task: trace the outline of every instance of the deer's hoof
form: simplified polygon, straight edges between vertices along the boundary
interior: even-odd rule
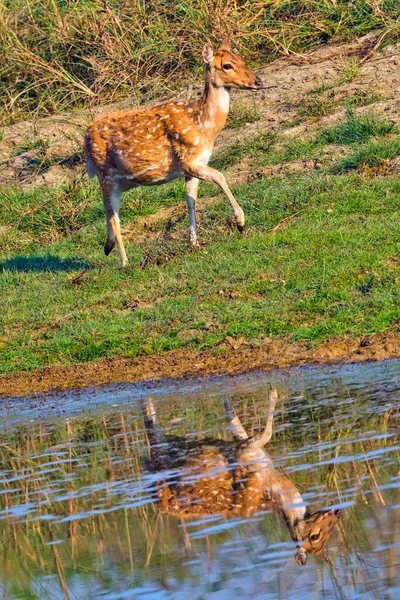
[[[237,228],[240,233],[243,233],[245,229],[245,225],[243,224],[244,225],[240,225],[239,223],[235,224],[237,225]]]
[[[107,241],[105,245],[104,246],[104,252],[106,256],[108,256],[115,246],[115,241]]]

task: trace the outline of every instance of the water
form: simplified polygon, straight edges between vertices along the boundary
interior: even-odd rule
[[[65,392],[49,397],[3,402],[0,412],[0,537],[1,541],[0,588],[3,598],[73,599],[172,598],[208,599],[255,598],[275,599],[329,598],[400,598],[400,462],[398,428],[400,421],[400,361],[322,369],[313,368],[173,384],[114,386],[97,390]],[[263,465],[251,465],[246,474],[271,473],[280,483],[290,478],[300,500],[290,506],[302,511],[305,504],[312,512],[332,504],[342,512],[325,546],[326,560],[310,554],[305,567],[295,563],[296,543],[292,539],[279,503],[258,507],[246,514],[201,513],[208,500],[189,497],[189,491],[204,484],[197,462],[205,449],[230,439],[223,400],[229,398],[248,434],[258,435],[265,426],[271,388],[277,389],[279,399],[274,412],[274,433],[267,447]],[[153,430],[145,427],[141,406],[156,413],[159,428],[173,437],[178,449],[174,464],[168,464],[173,446],[162,444],[154,448]],[[157,503],[161,490],[181,490],[178,505],[192,515],[171,514],[171,505]],[[196,448],[197,463],[186,464],[190,448]],[[242,466],[232,461],[227,477]],[[248,491],[247,478],[236,485]],[[226,473],[218,462],[214,470]],[[250,504],[257,505],[252,491]],[[185,469],[175,465],[186,461]]]

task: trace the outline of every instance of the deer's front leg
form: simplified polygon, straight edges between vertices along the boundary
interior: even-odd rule
[[[244,213],[232,194],[222,173],[215,169],[204,165],[191,165],[190,170],[193,176],[205,181],[211,182],[219,186],[228,198],[233,208],[235,216],[237,227],[240,232],[243,232],[245,223]]]
[[[195,177],[186,177],[186,191],[188,210],[189,214],[190,232],[190,243],[195,246],[198,245],[197,237],[196,218],[195,212],[199,181],[199,179]]]

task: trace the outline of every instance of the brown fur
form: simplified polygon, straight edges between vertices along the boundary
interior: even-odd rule
[[[298,542],[296,559],[299,564],[305,564],[309,553],[325,558],[324,547],[340,516],[340,511],[335,509],[323,509],[309,515],[299,492],[289,477],[275,469],[272,460],[262,447],[271,436],[273,416],[270,412],[266,429],[258,438],[249,439],[242,426],[230,407],[226,405],[232,432],[236,441],[208,440],[201,443],[172,436],[164,436],[157,427],[153,405],[148,402],[144,415],[150,450],[150,468],[154,473],[172,469],[178,473],[173,483],[161,478],[157,485],[157,501],[161,511],[182,517],[195,515],[222,514],[229,516],[249,517],[261,511],[272,510],[283,516],[293,541]]]
[[[260,89],[262,83],[246,66],[243,60],[229,49],[227,39],[215,54],[210,46],[206,45],[203,52],[206,68],[205,88],[201,99],[196,102],[170,101],[145,109],[110,114],[100,118],[88,127],[85,137],[85,151],[89,177],[97,176],[102,190],[107,222],[108,234],[104,252],[108,254],[117,242],[123,266],[128,263],[121,236],[119,221],[119,211],[120,197],[123,192],[141,185],[158,185],[179,177],[186,177],[190,223],[190,239],[193,244],[198,243],[195,220],[195,204],[199,179],[213,182],[221,187],[232,203],[239,228],[244,227],[244,214],[232,195],[222,174],[207,165],[213,150],[214,140],[225,125],[229,107],[229,90],[233,87],[243,89]]]

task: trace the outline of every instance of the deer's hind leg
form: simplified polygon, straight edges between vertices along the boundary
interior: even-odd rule
[[[248,435],[245,430],[239,418],[236,414],[229,399],[226,395],[224,398],[224,405],[226,413],[227,418],[229,422],[229,428],[235,440],[244,441],[248,439]]]
[[[276,404],[278,399],[277,390],[274,388],[269,391],[269,407],[267,415],[267,420],[266,425],[262,433],[254,438],[252,441],[252,445],[257,448],[261,448],[268,443],[272,435],[273,431],[273,426],[274,412]]]
[[[147,436],[149,455],[151,466],[151,470],[157,472],[165,469],[166,467],[164,454],[165,438],[164,433],[157,421],[155,408],[151,398],[147,398],[142,406],[142,412]]]
[[[123,268],[129,264],[126,254],[121,234],[119,213],[122,191],[120,187],[117,183],[103,182],[101,187],[102,187],[103,200],[106,217],[107,229],[107,239],[104,247],[104,251],[107,256],[110,253],[116,244],[120,255]]]
[[[191,244],[195,246],[198,245],[197,236],[196,220],[195,211],[195,206],[197,198],[199,179],[192,177],[186,177],[186,193],[189,216],[190,230],[190,240]]]

